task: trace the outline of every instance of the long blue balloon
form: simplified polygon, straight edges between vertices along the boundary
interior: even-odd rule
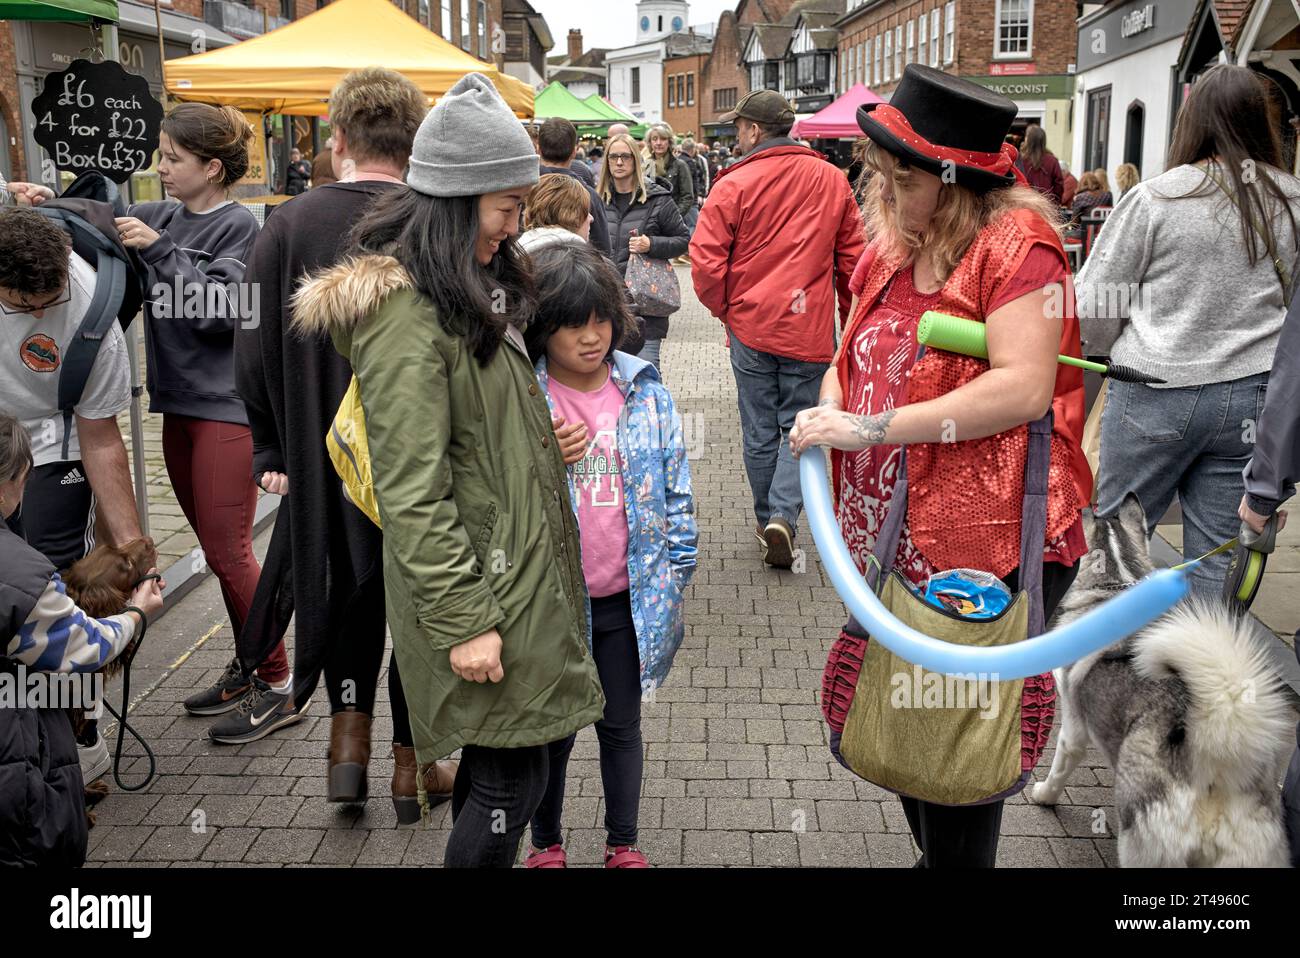
[[[904,624],[893,615],[867,585],[853,561],[841,535],[831,504],[824,452],[820,447],[806,450],[801,457],[800,472],[804,507],[821,559],[835,587],[851,613],[870,635],[893,653],[928,670],[948,674],[982,674],[1010,681],[1063,667],[1127,637],[1165,613],[1188,593],[1187,570],[1159,570],[1075,621],[1034,638],[1001,647],[966,647],[928,636]]]

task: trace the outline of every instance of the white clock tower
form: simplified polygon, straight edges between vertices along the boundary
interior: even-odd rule
[[[641,0],[637,4],[636,16],[637,20],[637,44],[686,30],[689,20],[689,3],[684,0]]]

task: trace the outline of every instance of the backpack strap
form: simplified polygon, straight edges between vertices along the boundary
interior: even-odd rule
[[[73,410],[83,394],[103,339],[116,321],[126,288],[126,265],[119,257],[112,243],[80,216],[66,209],[46,209],[42,206],[33,208],[57,221],[67,230],[90,245],[96,252],[96,281],[90,305],[63,357],[58,388],[58,405],[62,414],[64,427],[61,457],[66,460],[69,454]]]

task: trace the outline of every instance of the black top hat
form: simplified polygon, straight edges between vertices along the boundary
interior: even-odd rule
[[[913,166],[942,177],[946,169],[954,169],[956,182],[977,192],[1013,185],[1018,180],[1014,165],[1018,152],[1003,140],[1019,110],[1014,101],[979,85],[928,66],[913,63],[906,66],[903,75],[888,104],[865,104],[857,110],[857,122],[865,134],[884,149]]]

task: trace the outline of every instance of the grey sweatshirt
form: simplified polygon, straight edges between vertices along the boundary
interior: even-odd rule
[[[1130,190],[1110,215],[1076,281],[1076,301],[1085,355],[1109,354],[1113,360],[1167,380],[1167,388],[1225,382],[1269,370],[1287,308],[1277,273],[1260,240],[1260,258],[1250,266],[1237,207],[1217,185],[1204,195],[1180,198],[1200,190],[1206,175],[1199,167],[1179,166]],[[1275,203],[1271,215],[1274,242],[1294,290],[1300,261],[1293,232],[1284,208]],[[1300,179],[1270,172],[1261,166],[1258,175],[1274,175],[1290,199],[1290,209],[1300,225]],[[1231,189],[1231,181],[1221,172],[1220,177]]]
[[[1261,515],[1272,515],[1280,504],[1294,495],[1296,482],[1300,477],[1300,298],[1293,300],[1281,332],[1268,385],[1265,405],[1256,432],[1257,440],[1252,457],[1243,473],[1249,507]]]
[[[201,214],[192,213],[179,203],[168,201],[139,204],[127,211],[161,234],[158,240],[139,252],[148,272],[145,330],[150,411],[247,425],[247,416],[234,384],[234,331],[238,322],[256,322],[257,299],[242,283],[249,254],[258,231],[257,220],[247,208],[232,202]]]

